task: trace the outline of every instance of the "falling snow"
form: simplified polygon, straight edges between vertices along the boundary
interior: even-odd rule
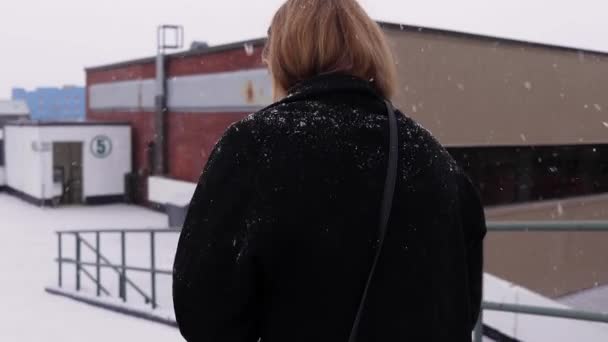
[[[247,56],[252,56],[254,52],[254,48],[252,44],[248,43],[247,43],[245,44],[244,45],[244,49]]]
[[[558,216],[563,216],[564,212],[563,206],[561,202],[558,202],[557,205],[557,212]]]

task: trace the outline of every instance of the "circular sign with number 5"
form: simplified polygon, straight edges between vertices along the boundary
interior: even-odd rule
[[[100,158],[105,158],[109,156],[112,151],[112,143],[109,137],[102,135],[100,135],[93,138],[91,142],[90,148],[91,152],[95,157]]]

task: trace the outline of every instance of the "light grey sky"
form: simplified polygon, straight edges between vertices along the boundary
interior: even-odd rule
[[[155,54],[155,26],[165,23],[184,25],[187,44],[193,40],[205,40],[212,44],[224,43],[263,36],[274,12],[283,0],[0,0],[0,98],[8,98],[12,87],[60,86],[66,84],[84,85],[84,67],[122,61]],[[604,0],[419,0],[359,0],[375,19],[410,24],[583,48],[608,52],[608,1]]]

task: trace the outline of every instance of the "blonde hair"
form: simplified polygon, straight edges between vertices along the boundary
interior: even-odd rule
[[[394,95],[396,84],[396,69],[394,60],[386,38],[379,25],[370,18],[356,0],[287,0],[275,14],[268,33],[269,37],[264,50],[263,57],[272,75],[275,99],[282,97],[295,84],[318,75],[333,73],[342,73],[358,77],[370,81],[381,95],[389,99]]]

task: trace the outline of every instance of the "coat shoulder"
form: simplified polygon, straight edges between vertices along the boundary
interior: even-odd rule
[[[409,117],[400,113],[399,120],[399,134],[402,147],[408,158],[407,162],[411,162],[415,165],[416,173],[432,170],[436,172],[454,174],[458,176],[464,173],[461,168],[448,151],[435,137],[432,133],[416,121]]]

